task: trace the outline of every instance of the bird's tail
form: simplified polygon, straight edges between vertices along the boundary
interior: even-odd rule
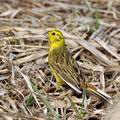
[[[97,88],[93,85],[89,83],[84,84],[86,83],[81,83],[81,88],[87,90],[89,94],[90,93],[94,93],[95,94],[101,98],[102,98],[106,101],[111,104],[113,104],[112,100],[110,99],[112,99],[108,94]]]

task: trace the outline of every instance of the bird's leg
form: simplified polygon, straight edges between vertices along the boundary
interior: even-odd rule
[[[56,90],[55,91],[61,90],[60,89],[64,82],[60,79],[57,78],[56,81],[56,86],[55,84]]]

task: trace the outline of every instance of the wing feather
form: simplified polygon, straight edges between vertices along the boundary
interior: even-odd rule
[[[78,66],[76,62],[66,48],[62,49],[64,48],[60,49],[60,47],[58,52],[58,50],[53,52],[52,53],[51,55],[53,56],[48,58],[51,58],[49,63],[50,63],[51,68],[56,71],[56,74],[67,84],[73,89],[77,92],[80,93],[81,93],[80,86],[80,77],[79,73],[80,71],[78,70]],[[58,55],[59,53],[59,57]]]

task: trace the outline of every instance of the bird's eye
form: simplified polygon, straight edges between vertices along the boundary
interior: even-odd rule
[[[55,32],[53,32],[52,35],[55,35]]]

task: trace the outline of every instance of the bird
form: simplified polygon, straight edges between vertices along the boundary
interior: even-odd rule
[[[51,74],[55,77],[56,81],[56,90],[59,90],[61,86],[65,83],[75,91],[79,94],[81,94],[83,89],[89,93],[93,93],[106,101],[111,104],[113,104],[111,96],[110,96],[106,93],[96,87],[92,84],[84,81],[81,76],[82,72],[80,68],[77,63],[77,62],[72,56],[67,48],[65,44],[65,40],[63,35],[61,31],[56,29],[51,29],[53,30],[48,30],[47,33],[48,41],[49,45],[48,58],[48,62],[51,70]]]

